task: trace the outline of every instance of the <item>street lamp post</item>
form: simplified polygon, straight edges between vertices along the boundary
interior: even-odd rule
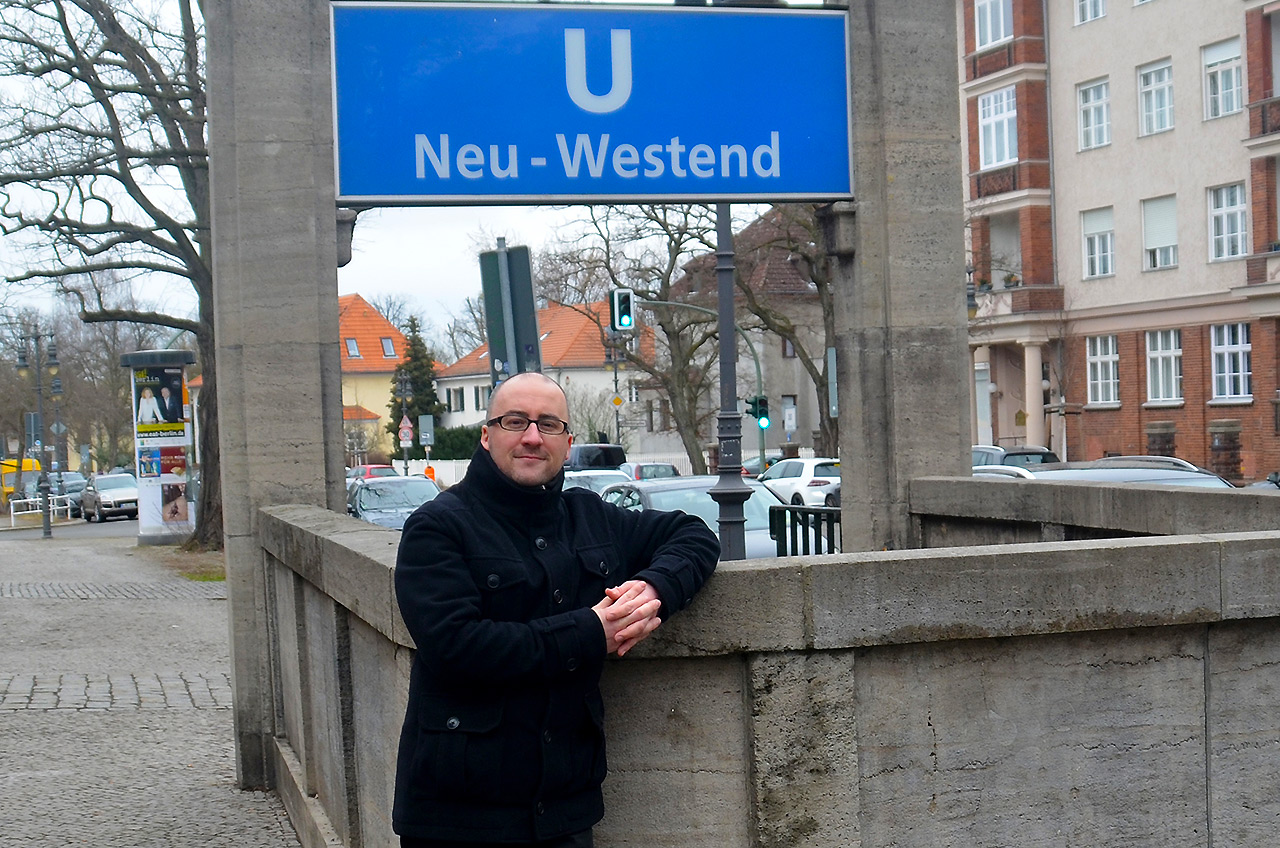
[[[401,403],[402,421],[407,418],[407,405],[412,402],[414,396],[412,380],[408,373],[401,372],[396,379],[396,393]],[[409,473],[408,466],[408,446],[401,439],[402,460],[404,468],[404,474],[407,478]]]
[[[36,424],[34,439],[40,458],[40,473],[38,487],[40,494],[43,538],[52,538],[50,500],[51,485],[48,473],[48,460],[45,456],[43,406],[44,385],[43,376],[46,371],[52,377],[56,378],[59,369],[53,333],[36,333],[20,335],[19,340],[19,349],[16,366],[19,375],[25,378],[33,372],[37,403]],[[28,342],[33,346],[35,367],[28,363]],[[56,380],[57,394],[61,394],[60,380]]]

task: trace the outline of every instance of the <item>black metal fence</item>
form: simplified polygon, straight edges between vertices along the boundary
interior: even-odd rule
[[[777,505],[770,507],[770,535],[776,542],[778,556],[788,556],[839,552],[840,548],[840,507]]]

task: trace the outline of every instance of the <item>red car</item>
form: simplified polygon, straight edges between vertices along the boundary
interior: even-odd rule
[[[347,479],[394,476],[399,476],[397,471],[391,465],[383,465],[372,464],[368,465],[360,465],[349,468],[346,474]]]

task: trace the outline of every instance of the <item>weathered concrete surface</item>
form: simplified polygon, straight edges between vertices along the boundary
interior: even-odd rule
[[[609,663],[605,679],[611,770],[597,845],[725,848],[942,845],[1041,846],[1120,844],[1145,847],[1267,844],[1280,827],[1280,799],[1270,792],[1280,754],[1280,716],[1265,707],[1280,694],[1280,531],[823,556],[723,564],[692,607],[621,661]],[[387,845],[391,771],[404,706],[411,648],[399,623],[349,618],[347,641],[327,620],[300,615],[286,597],[321,596],[311,579],[365,599],[334,572],[354,568],[379,597],[393,566],[392,531],[366,530],[353,520],[304,505],[265,510],[259,520],[278,585],[276,614],[308,632],[270,646],[279,668],[337,661],[337,675],[291,674],[324,692],[282,693],[313,705],[351,703],[349,714],[330,708],[297,730],[291,719],[278,746],[309,749],[300,759],[318,772],[284,793],[306,797],[308,785],[345,788],[346,798],[299,808],[331,825],[344,834],[356,804],[363,845]],[[309,557],[294,566],[290,551]]]

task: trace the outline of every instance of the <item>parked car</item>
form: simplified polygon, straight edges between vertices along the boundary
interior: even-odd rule
[[[602,494],[604,500],[628,509],[679,510],[699,518],[718,536],[719,530],[719,504],[711,498],[709,491],[720,479],[715,475],[697,475],[642,481],[631,481],[608,486]],[[758,481],[748,480],[747,484],[753,491],[744,503],[745,529],[745,554],[747,558],[777,557],[777,544],[769,535],[769,507],[781,503],[773,494]]]
[[[565,470],[610,469],[617,469],[627,460],[625,450],[621,445],[597,443],[575,444],[571,446],[564,464]]]
[[[348,480],[358,478],[382,477],[399,476],[398,472],[391,465],[377,464],[368,464],[351,467],[347,471],[346,476]]]
[[[125,473],[97,474],[89,480],[81,493],[81,515],[87,521],[95,520],[102,522],[113,516],[126,515],[135,520],[138,515],[138,493],[137,482],[132,474]]]
[[[832,458],[789,458],[778,461],[759,477],[760,481],[786,504],[817,506],[824,505],[826,496],[840,480],[839,460]]]
[[[81,495],[88,482],[87,478],[81,473],[77,471],[63,471],[50,474],[50,480],[53,485],[53,491],[58,494],[66,494],[70,505],[70,517],[75,518],[81,517]]]
[[[1170,457],[1111,457],[1095,460],[1045,464],[1027,467],[993,465],[977,466],[972,469],[973,476],[999,476],[1022,479],[1058,481],[1087,481],[1111,483],[1165,485],[1223,488],[1235,488],[1233,484],[1218,475],[1182,460]]]
[[[1010,465],[1023,467],[1049,463],[1061,462],[1059,458],[1052,450],[1045,447],[1027,445],[1008,448],[991,445],[972,445],[972,465]]]
[[[782,459],[782,454],[766,454],[764,458],[763,469],[761,466],[761,458],[759,453],[755,452],[751,456],[742,458],[742,472],[743,476],[757,477],[777,462]]]
[[[601,469],[597,470],[565,471],[564,489],[577,488],[586,488],[599,494],[608,486],[618,483],[628,482],[633,479],[626,473],[620,470]]]
[[[438,496],[441,491],[434,481],[422,476],[396,477],[381,476],[361,479],[349,488],[347,505],[348,513],[367,522],[392,529],[400,530],[409,516],[420,506]]]
[[[837,507],[841,506],[841,485],[839,481],[828,491],[824,498],[824,505],[830,507]]]
[[[618,467],[632,479],[641,480],[667,478],[681,476],[679,471],[672,463],[654,462],[624,462]]]

